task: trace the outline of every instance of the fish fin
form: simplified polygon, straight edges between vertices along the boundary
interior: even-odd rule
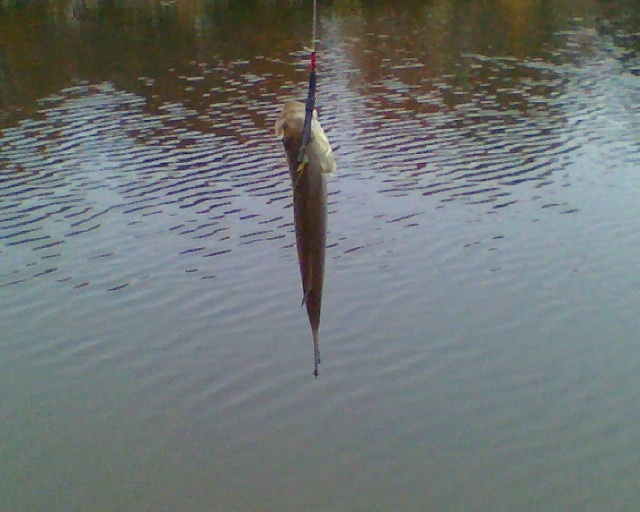
[[[307,303],[311,290],[308,288],[306,292],[303,292],[303,296],[301,304],[301,307],[305,305]]]
[[[311,292],[312,272],[310,268],[306,286],[304,286],[303,293],[303,297],[302,301],[301,306],[305,305],[308,299]]]
[[[308,162],[306,155],[303,159],[299,164],[294,175],[292,175],[293,185],[294,192],[297,188],[297,186],[304,171]]]

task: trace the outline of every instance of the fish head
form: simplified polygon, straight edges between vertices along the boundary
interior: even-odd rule
[[[301,145],[306,111],[305,103],[297,101],[290,101],[284,105],[280,115],[276,122],[274,127],[276,136],[282,139],[286,151],[295,153]],[[332,174],[336,172],[336,166],[332,150],[328,139],[323,129],[318,120],[317,110],[313,110],[311,129],[311,140],[308,151],[312,152],[319,158],[319,166],[324,174]]]

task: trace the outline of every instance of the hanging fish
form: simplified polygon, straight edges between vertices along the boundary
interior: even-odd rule
[[[317,378],[320,359],[318,333],[320,321],[325,259],[327,218],[327,191],[325,175],[336,172],[335,159],[327,137],[317,118],[317,113],[314,109],[310,125],[310,139],[303,147],[303,134],[305,123],[305,104],[300,102],[290,102],[285,104],[275,126],[275,132],[282,140],[288,162],[293,191],[294,222],[299,263],[302,281],[303,295],[302,304],[306,306],[313,336],[315,365],[314,374]]]

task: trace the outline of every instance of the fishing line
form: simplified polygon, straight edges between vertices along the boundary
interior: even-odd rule
[[[317,0],[313,0],[313,6],[312,27],[312,54],[315,54],[316,32],[317,22]]]
[[[310,59],[310,72],[308,92],[305,104],[305,119],[303,129],[301,145],[298,157],[298,171],[302,172],[306,163],[305,156],[306,150],[311,138],[311,127],[314,108],[315,110],[315,99],[317,83],[316,68],[317,64],[316,53],[317,15],[317,0],[313,0],[312,27],[312,35]]]

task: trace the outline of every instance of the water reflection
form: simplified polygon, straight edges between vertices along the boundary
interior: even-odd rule
[[[234,216],[247,230],[237,234],[242,243],[284,239],[293,227],[280,212],[260,214],[275,203],[287,208],[287,188],[276,156],[278,152],[268,135],[282,100],[297,99],[304,90],[304,8],[288,3],[271,7],[265,4],[142,3],[123,8],[107,3],[72,4],[79,26],[57,25],[61,4],[52,1],[42,10],[16,6],[0,19],[0,71],[5,129],[1,144],[6,202],[3,206],[3,238],[6,244],[50,251],[68,238],[100,229],[102,219],[117,213],[135,224],[153,215],[188,209],[195,214],[193,227],[180,222],[170,230],[192,241],[178,252],[207,255],[228,253]],[[563,196],[562,190],[581,177],[568,171],[596,142],[600,148],[599,165],[609,169],[607,154],[623,146],[622,159],[632,166],[637,160],[637,130],[636,41],[626,24],[591,15],[593,26],[578,18],[569,18],[564,4],[536,6],[528,2],[497,2],[495,9],[440,0],[429,4],[409,2],[400,9],[381,2],[364,11],[358,2],[339,2],[323,11],[322,30],[320,103],[346,177],[371,183],[377,192],[391,197],[425,197],[443,204],[457,200],[469,205],[485,204],[489,213],[527,200],[562,213],[576,212],[581,205]],[[204,37],[180,19],[196,19],[203,10],[209,14],[212,30]],[[519,37],[523,17],[532,25],[525,38]],[[460,26],[467,27],[458,37],[449,37]],[[155,21],[142,23],[141,13]]]
[[[51,1],[42,9],[5,6],[6,14],[0,20],[0,71],[5,129],[1,144],[6,202],[3,206],[3,238],[6,244],[50,251],[68,238],[100,229],[102,219],[117,213],[135,224],[153,215],[188,209],[195,214],[193,227],[180,222],[170,231],[193,240],[180,253],[222,254],[228,251],[234,216],[247,230],[237,234],[242,243],[284,239],[293,227],[280,212],[259,213],[275,204],[288,207],[287,187],[276,156],[278,152],[268,135],[282,100],[297,99],[304,90],[304,8],[293,3],[264,4],[142,3],[123,8],[107,3],[72,4],[79,26],[57,25],[61,4]],[[621,158],[631,166],[637,161],[637,44],[627,24],[594,16],[598,5],[592,4],[591,26],[582,18],[568,18],[567,5],[499,2],[491,9],[474,4],[441,1],[428,4],[409,2],[400,9],[381,2],[364,11],[358,2],[339,2],[323,11],[319,99],[346,178],[370,182],[377,193],[392,197],[425,197],[442,204],[458,201],[495,211],[527,200],[562,213],[576,212],[581,206],[561,193],[581,176],[567,172],[595,143],[602,149],[595,158],[604,169],[610,168],[607,155],[623,146]],[[205,37],[179,20],[197,18],[204,9],[213,28]],[[523,17],[532,25],[525,38],[519,36]],[[156,21],[142,23],[140,12]],[[456,37],[449,37],[460,26],[467,27]]]

